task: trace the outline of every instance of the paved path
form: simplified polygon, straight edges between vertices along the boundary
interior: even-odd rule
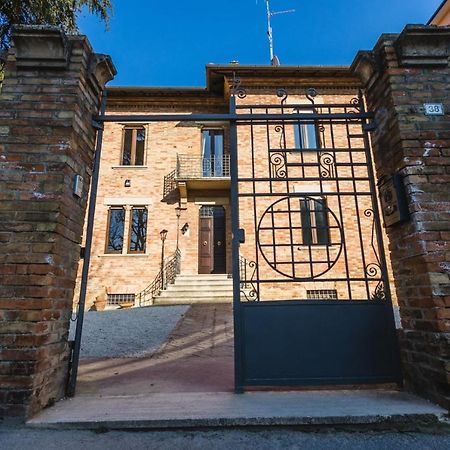
[[[159,350],[148,356],[137,358],[107,358],[82,360],[79,371],[77,395],[138,395],[150,393],[233,391],[233,333],[231,304],[203,304],[201,305],[192,305],[185,313]],[[131,328],[130,333],[135,332]]]

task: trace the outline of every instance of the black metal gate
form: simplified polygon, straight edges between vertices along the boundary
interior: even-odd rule
[[[166,121],[228,123],[230,128],[230,145],[235,347],[235,385],[238,392],[251,385],[309,385],[401,382],[396,336],[371,158],[368,139],[373,114],[365,112],[361,97],[344,104],[317,104],[315,90],[310,88],[299,102],[289,102],[285,89],[277,90],[278,104],[235,104],[246,97],[235,77],[229,114],[181,114],[105,115],[105,95],[101,114],[93,118],[93,126],[99,129],[88,218],[86,246],[68,395],[75,393],[89,264],[102,138],[102,123],[107,122],[162,122]]]
[[[235,96],[231,100],[230,116],[236,115],[238,119],[230,121],[233,231],[233,264],[236,376],[236,391],[242,391],[246,385],[312,385],[401,382],[395,325],[391,301],[368,136],[373,114],[365,112],[362,97],[340,104],[320,104],[316,101],[317,91],[308,89],[303,97],[291,102],[285,89],[278,90],[279,104],[243,104],[246,94],[235,85]]]

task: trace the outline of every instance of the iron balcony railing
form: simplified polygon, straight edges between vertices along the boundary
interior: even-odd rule
[[[201,156],[177,155],[176,179],[195,179],[221,177],[230,177],[230,159],[229,155],[224,155],[221,157],[215,157],[205,158]]]
[[[176,170],[174,170],[165,176],[164,176],[163,197],[164,198],[168,197],[169,196],[177,189],[176,176]]]
[[[161,291],[165,290],[169,284],[173,284],[177,275],[180,273],[181,267],[181,251],[177,248],[174,254],[169,258],[165,260],[163,269],[162,267],[150,285],[135,296],[135,306],[147,306],[152,305],[155,298],[159,295]]]

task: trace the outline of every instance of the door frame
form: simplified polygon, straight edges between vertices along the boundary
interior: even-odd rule
[[[227,242],[226,209],[224,205],[215,203],[213,204],[208,203],[206,204],[202,204],[199,209],[198,243],[198,273],[203,274],[208,273],[212,274],[217,273],[227,273],[226,268],[227,257],[226,252]],[[215,234],[216,224],[216,217],[214,211],[220,208],[223,210],[223,219],[224,236],[222,244],[224,249],[223,260],[223,271],[217,272],[216,249],[216,238]],[[202,237],[202,222],[206,219],[210,219],[210,235],[209,239],[210,249],[210,257],[211,263],[209,272],[205,272],[201,271],[202,252],[204,245]],[[209,215],[202,216],[202,208],[210,208],[213,212]]]

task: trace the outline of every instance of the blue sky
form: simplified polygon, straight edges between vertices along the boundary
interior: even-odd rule
[[[269,64],[269,56],[266,29],[265,4],[264,0],[195,0],[191,1],[123,0],[112,0],[114,5],[113,15],[108,29],[94,17],[82,13],[79,22],[80,31],[88,36],[96,52],[110,54],[119,72],[116,78],[110,85],[147,86],[205,86],[205,63],[225,64],[236,59],[242,64]],[[358,49],[371,49],[381,33],[400,32],[407,23],[426,23],[442,0],[271,0],[272,10],[296,9],[295,13],[275,16],[272,21],[276,52],[282,64],[297,65],[343,65],[351,63]]]

